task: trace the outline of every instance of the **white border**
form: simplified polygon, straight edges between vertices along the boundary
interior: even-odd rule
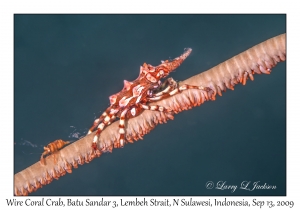
[[[299,53],[297,53],[299,48],[299,15],[298,11],[293,12],[297,7],[286,2],[266,1],[260,1],[254,0],[242,3],[238,1],[194,1],[186,0],[177,4],[173,1],[161,1],[154,0],[145,2],[131,1],[81,1],[79,5],[76,1],[59,1],[55,0],[49,1],[4,1],[0,3],[1,16],[0,20],[1,28],[0,49],[1,55],[0,70],[0,74],[1,122],[0,127],[3,141],[1,145],[2,151],[2,166],[1,175],[1,206],[7,206],[5,199],[12,198],[13,172],[13,105],[13,14],[18,13],[198,13],[254,13],[287,13],[287,68],[289,71],[287,73],[287,197],[258,197],[259,200],[270,200],[274,201],[281,200],[292,200],[297,204],[296,195],[300,187],[297,179],[299,175],[299,146],[298,132],[299,128],[298,95],[297,91],[298,87],[299,65],[296,63],[299,59]],[[256,197],[229,197],[230,200],[240,200],[244,199],[250,201]],[[111,200],[121,198],[112,197]],[[223,197],[214,197],[221,200]],[[288,12],[285,8],[291,8]],[[204,197],[203,200],[209,199]],[[85,197],[80,198],[85,200]]]

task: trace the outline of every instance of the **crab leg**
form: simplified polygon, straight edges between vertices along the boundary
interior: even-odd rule
[[[170,92],[176,88],[178,87],[178,83],[172,78],[171,77],[169,78],[162,83],[159,88],[159,89],[162,88],[163,88],[163,90],[159,92],[153,94],[152,97],[152,98],[155,97],[163,95]],[[165,88],[163,87],[168,86]]]
[[[162,100],[160,99],[166,98],[170,96],[174,95],[184,90],[191,89],[197,89],[205,91],[204,94],[206,99],[208,99],[207,91],[208,93],[211,89],[207,87],[200,86],[196,86],[188,85],[185,84],[172,90],[172,88],[169,88],[170,92],[165,91],[167,88],[164,91],[164,93],[157,96],[157,93],[155,97],[152,97],[148,99],[150,102],[155,101]]]
[[[103,116],[104,118],[100,124],[98,125],[96,133],[93,140],[92,147],[95,150],[97,150],[97,144],[99,137],[100,134],[106,126],[110,124],[115,120],[115,116],[114,116],[117,111],[113,109],[111,109],[110,107],[106,110],[110,110],[110,113],[108,114],[107,115],[106,111],[102,114],[100,118],[98,119],[95,120],[96,123],[96,120],[99,120]]]
[[[129,109],[125,109],[121,114],[120,117],[119,128],[119,132],[120,136],[117,142],[113,143],[115,144],[114,147],[117,148],[124,147],[125,141],[125,117],[128,110]]]
[[[106,109],[99,118],[95,119],[93,126],[89,129],[88,134],[92,133],[93,131],[106,116],[108,116],[109,112],[110,114],[111,107],[110,107]]]
[[[158,111],[163,112],[172,112],[172,110],[168,108],[162,107],[164,106],[154,105],[150,106],[145,104],[141,104],[140,107],[146,110]]]

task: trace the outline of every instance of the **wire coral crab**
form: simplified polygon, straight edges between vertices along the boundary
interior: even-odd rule
[[[114,142],[114,147],[119,148],[125,146],[125,120],[137,116],[144,110],[148,110],[164,112],[172,112],[173,110],[167,107],[155,105],[150,106],[147,103],[160,100],[173,95],[184,90],[193,88],[194,89],[199,89],[205,92],[204,95],[208,96],[206,92],[211,90],[209,87],[193,86],[186,84],[179,86],[177,82],[171,78],[169,78],[161,83],[161,79],[166,77],[174,70],[181,65],[181,64],[190,54],[192,50],[191,48],[186,48],[183,54],[176,58],[170,61],[168,60],[162,61],[161,65],[155,66],[144,63],[140,68],[140,72],[138,78],[133,81],[124,80],[124,87],[120,92],[110,96],[109,98],[110,102],[110,106],[94,121],[93,126],[89,129],[88,134],[92,133],[97,126],[97,130],[93,140],[92,148],[97,151],[97,144],[99,137],[99,135],[105,127],[112,123],[117,117],[120,118],[119,127],[119,132],[120,136],[118,140]]]

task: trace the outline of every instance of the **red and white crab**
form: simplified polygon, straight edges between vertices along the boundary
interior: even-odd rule
[[[168,108],[156,105],[152,106],[147,105],[149,102],[161,100],[161,99],[175,94],[183,90],[189,89],[191,88],[198,89],[209,92],[210,88],[199,86],[182,85],[179,88],[177,84],[172,78],[168,78],[163,84],[160,80],[168,76],[170,72],[177,68],[190,54],[192,50],[191,48],[187,48],[182,55],[170,61],[164,61],[159,65],[155,67],[149,64],[144,63],[140,68],[140,73],[137,79],[133,81],[124,80],[124,87],[120,92],[110,96],[110,107],[107,108],[99,118],[95,120],[93,125],[89,130],[88,134],[92,133],[97,126],[97,131],[93,139],[92,148],[97,151],[97,142],[99,138],[99,135],[103,129],[114,121],[116,117],[120,118],[119,127],[120,138],[113,144],[115,148],[123,147],[125,143],[125,130],[124,128],[125,120],[139,115],[144,110],[150,110],[164,112],[173,112]]]

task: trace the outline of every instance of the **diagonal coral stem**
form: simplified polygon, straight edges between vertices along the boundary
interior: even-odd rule
[[[151,104],[156,104],[166,107],[171,107],[177,113],[199,105],[208,100],[214,100],[217,94],[221,95],[226,89],[232,89],[238,83],[246,84],[248,78],[253,79],[253,74],[260,74],[262,73],[269,74],[271,69],[279,62],[285,60],[286,52],[286,35],[282,34],[257,45],[242,53],[204,72],[194,76],[180,83],[182,84],[197,85],[211,88],[211,90],[207,95],[199,90],[191,89],[182,92],[173,96]],[[88,163],[101,153],[94,153],[91,147],[91,143],[93,138],[93,133],[85,137],[64,148],[57,153],[57,161],[55,165],[51,156],[45,157],[46,165],[41,165],[40,161],[14,175],[14,191],[16,195],[26,195],[42,187],[42,185],[49,184],[53,179],[57,179],[61,176],[71,172],[73,167],[77,168],[79,164]],[[128,141],[132,142],[141,138],[148,133],[159,123],[164,123],[169,119],[173,119],[173,116],[158,112],[150,111],[144,111],[142,114],[129,120],[126,125],[126,135]],[[118,121],[109,126],[101,133],[98,148],[102,148],[108,151],[112,149],[113,142],[118,138]]]

